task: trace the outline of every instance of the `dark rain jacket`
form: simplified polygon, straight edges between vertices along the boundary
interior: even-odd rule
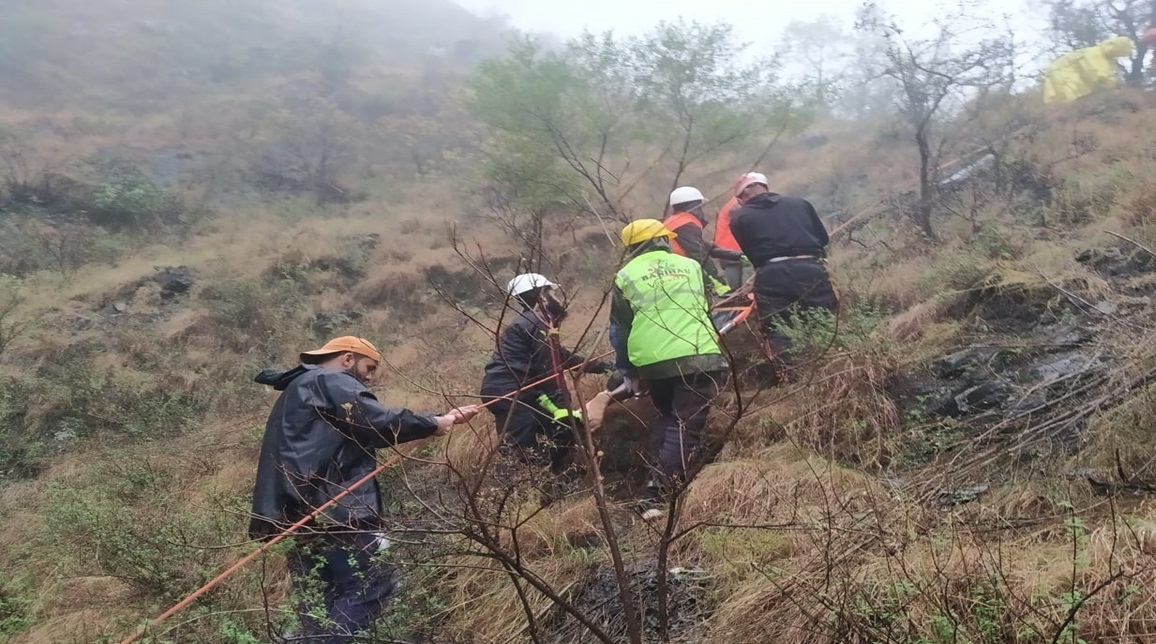
[[[562,370],[580,365],[586,359],[558,346],[558,356],[551,355],[549,328],[544,320],[533,310],[524,310],[503,329],[498,339],[496,348],[485,368],[481,389],[482,396],[505,396],[526,387],[517,397],[523,400],[535,400],[542,394],[546,394],[557,404],[564,406],[570,403],[561,375],[530,387],[526,386]],[[604,362],[595,361],[588,364],[585,370],[589,373],[596,373],[609,368]]]
[[[828,234],[811,203],[803,199],[771,193],[764,193],[751,198],[746,204],[732,212],[730,226],[735,239],[745,254],[755,267],[760,267],[772,259],[783,257],[805,256],[824,257],[829,240]]]
[[[428,437],[437,430],[434,416],[416,414],[408,410],[386,407],[358,380],[347,372],[310,365],[301,365],[285,373],[263,372],[255,380],[282,392],[268,418],[262,443],[253,495],[252,515],[249,528],[250,538],[266,539],[306,516],[377,468],[375,449]],[[381,501],[378,481],[374,478],[358,487],[322,513],[315,523],[320,526],[342,526],[375,527],[380,523]]]

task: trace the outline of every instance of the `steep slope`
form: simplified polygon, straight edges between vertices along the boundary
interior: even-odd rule
[[[644,472],[646,401],[613,408],[599,436],[611,505],[609,529],[584,483],[502,478],[486,460],[495,432],[487,418],[384,476],[407,591],[380,628],[379,640],[447,642],[592,642],[590,624],[614,642],[626,631],[618,584],[632,588],[648,639],[690,642],[841,641],[1145,641],[1151,637],[1153,515],[1143,496],[1153,489],[1152,319],[1156,202],[1145,164],[1156,144],[1156,107],[1145,93],[1119,92],[1050,112],[1019,106],[1034,125],[1029,134],[1002,142],[994,168],[945,195],[936,244],[914,233],[899,198],[839,237],[830,260],[844,297],[844,314],[797,337],[810,358],[787,385],[770,389],[749,329],[728,338],[738,371],[712,425],[719,452],[682,500],[682,514],[665,525],[640,523],[630,505]],[[9,99],[4,161],[9,169],[0,216],[0,567],[0,641],[113,641],[203,583],[252,545],[243,532],[260,428],[273,396],[250,382],[258,369],[291,364],[297,351],[339,332],[371,336],[389,353],[381,395],[392,403],[430,409],[472,400],[501,315],[499,283],[519,268],[524,249],[470,195],[472,135],[462,113],[455,59],[479,54],[461,41],[492,33],[447,4],[272,2],[241,3],[21,2],[10,15],[28,36],[16,53],[35,60],[0,71],[28,89]],[[912,151],[901,140],[845,126],[830,126],[827,142],[786,141],[768,165],[776,187],[808,196],[824,211],[853,211],[910,188]],[[276,550],[156,632],[154,641],[248,643],[287,632],[288,579]],[[602,353],[603,296],[618,257],[600,221],[546,239],[574,303],[564,340]],[[746,159],[702,169],[717,193]],[[622,579],[613,571],[607,545],[613,535],[626,555]],[[344,58],[348,32],[368,56]],[[545,227],[560,232],[569,213],[555,213]],[[512,526],[487,543],[482,526]],[[586,377],[576,388],[588,396],[602,384]],[[517,585],[531,577],[555,597]]]

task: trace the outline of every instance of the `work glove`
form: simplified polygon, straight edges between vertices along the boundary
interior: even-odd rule
[[[721,296],[725,295],[731,291],[730,287],[724,283],[710,276],[710,281],[712,285],[714,291],[716,295]]]
[[[753,265],[749,258],[744,254],[739,257],[740,262],[749,266],[753,266]]]
[[[569,420],[572,418],[580,424],[583,420],[583,415],[581,411],[560,407],[545,394],[541,394],[538,399],[538,403],[540,407],[552,415],[554,422],[563,425],[569,425]]]

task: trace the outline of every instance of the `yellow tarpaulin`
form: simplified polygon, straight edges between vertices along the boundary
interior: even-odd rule
[[[1093,47],[1076,50],[1068,53],[1051,63],[1046,71],[1044,85],[1044,103],[1068,103],[1088,94],[1099,88],[1114,87],[1118,84],[1116,62],[1118,58],[1130,57],[1132,53],[1132,40],[1122,35],[1105,40]]]

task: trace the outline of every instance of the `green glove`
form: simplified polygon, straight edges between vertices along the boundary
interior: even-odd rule
[[[714,277],[709,277],[711,282],[714,290],[717,295],[724,295],[730,292],[731,288]]]
[[[749,259],[745,254],[744,254],[740,256],[739,260],[743,263],[749,266],[753,266],[752,262]]]
[[[581,411],[558,407],[546,394],[541,394],[538,399],[538,404],[546,411],[552,414],[553,420],[564,425],[569,418],[573,418],[580,422],[584,419]]]

